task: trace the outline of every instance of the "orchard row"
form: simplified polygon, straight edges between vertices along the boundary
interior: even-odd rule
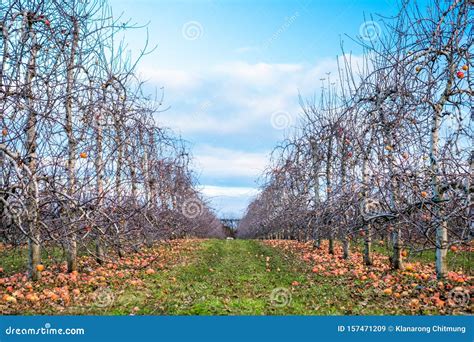
[[[190,157],[186,144],[167,129],[157,126],[154,116],[161,111],[163,94],[153,97],[144,95],[144,84],[137,74],[136,67],[142,56],[150,51],[145,40],[141,55],[132,59],[120,37],[124,30],[139,28],[112,16],[111,10],[103,0],[84,1],[80,0],[7,0],[0,4],[0,232],[0,241],[12,245],[29,244],[29,276],[36,281],[42,274],[41,249],[44,244],[60,245],[64,249],[69,273],[76,271],[78,248],[85,249],[101,263],[109,257],[137,250],[144,244],[150,245],[157,240],[187,235],[198,236],[222,236],[222,226],[195,188],[193,175],[189,167]]]
[[[262,193],[251,203],[238,229],[242,237],[266,237],[312,239],[317,248],[322,239],[329,239],[329,252],[334,254],[334,240],[342,241],[344,258],[349,258],[351,240],[364,244],[364,264],[372,265],[372,239],[386,239],[391,251],[390,263],[394,269],[403,269],[407,253],[435,249],[437,277],[444,278],[448,273],[446,256],[448,249],[469,244],[474,234],[472,177],[474,163],[473,142],[472,71],[474,5],[468,1],[431,1],[428,8],[418,7],[414,1],[404,1],[397,16],[393,18],[367,22],[363,24],[372,28],[371,35],[359,37],[358,42],[364,49],[362,57],[355,57],[343,52],[339,59],[337,76],[325,79],[318,102],[302,102],[303,115],[296,130],[274,150]]]

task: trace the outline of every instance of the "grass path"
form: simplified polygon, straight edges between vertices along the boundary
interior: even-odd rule
[[[123,314],[182,315],[307,315],[341,314],[348,313],[346,304],[350,297],[349,291],[342,286],[337,286],[326,279],[318,279],[309,270],[307,265],[300,260],[281,250],[267,246],[256,240],[207,240],[200,243],[202,247],[193,252],[181,266],[175,267],[166,272],[158,272],[145,280],[145,288],[137,289],[127,288],[116,299],[112,307],[91,313],[98,314]]]

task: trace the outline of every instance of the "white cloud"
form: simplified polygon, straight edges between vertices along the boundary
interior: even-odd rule
[[[201,84],[200,76],[198,74],[183,70],[171,69],[161,69],[153,67],[143,66],[137,71],[141,79],[147,80],[157,85],[162,86],[167,90],[179,90],[179,91],[195,89]]]
[[[244,197],[255,196],[258,194],[259,190],[255,188],[247,187],[228,187],[209,185],[201,185],[201,192],[205,195],[211,197],[223,196],[226,197]]]
[[[158,115],[158,122],[167,127],[169,127],[185,135],[192,133],[199,133],[201,132],[218,134],[223,135],[239,132],[247,127],[248,123],[240,117],[233,118],[231,117],[219,117],[205,111],[201,112],[187,113],[177,113],[172,116],[166,115],[166,113]]]
[[[327,79],[329,72],[332,82],[339,77],[336,58],[326,58],[313,64],[251,63],[239,61],[223,63],[213,67],[205,67],[197,73],[183,70],[145,68],[143,74],[155,83],[165,87],[165,102],[172,105],[171,110],[158,114],[158,121],[186,136],[194,133],[222,135],[255,132],[271,134],[271,114],[277,111],[290,113],[293,122],[297,123],[297,116],[301,111],[298,97],[300,90],[304,98],[320,92],[322,78]],[[351,56],[350,64],[356,69],[362,65],[362,58],[358,56]],[[268,127],[268,132],[261,132],[262,127]],[[343,58],[339,57],[340,66],[343,67]]]
[[[267,153],[260,153],[248,152],[209,146],[207,146],[196,151],[194,156],[196,165],[206,176],[231,177],[258,177],[264,170],[267,163],[269,154]]]
[[[209,201],[211,206],[218,211],[218,215],[224,217],[228,216],[233,217],[241,217],[250,201],[258,194],[259,190],[255,188],[245,187],[228,187],[209,185],[203,185],[200,190]]]
[[[300,72],[303,68],[303,66],[299,64],[278,64],[260,63],[252,64],[244,62],[232,62],[219,65],[214,68],[214,71],[218,74],[239,82],[244,82],[254,86],[263,85],[275,85],[276,82],[283,77],[287,76],[288,74]]]

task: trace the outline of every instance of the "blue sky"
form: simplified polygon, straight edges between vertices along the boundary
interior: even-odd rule
[[[342,38],[346,52],[352,53],[356,62],[362,49],[345,35],[353,37],[360,35],[365,16],[370,20],[370,13],[393,15],[396,11],[396,2],[387,0],[343,1],[168,1],[144,0],[109,0],[115,14],[140,24],[148,24],[149,44],[158,46],[153,53],[144,57],[139,67],[141,77],[147,80],[151,91],[155,87],[164,87],[165,96],[164,106],[171,109],[157,115],[157,122],[171,128],[189,142],[194,156],[194,166],[203,192],[220,214],[240,215],[257,191],[257,180],[267,164],[269,153],[296,121],[300,111],[298,94],[310,98],[320,90],[321,81],[328,73],[337,74],[336,56],[341,54],[340,43]],[[129,30],[125,37],[132,52],[136,56],[146,37],[146,29]]]

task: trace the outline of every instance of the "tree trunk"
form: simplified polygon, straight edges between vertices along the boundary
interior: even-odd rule
[[[144,198],[146,207],[148,208],[149,203],[150,199],[150,186],[149,188],[150,182],[149,168],[148,153],[148,147],[145,142],[143,129],[139,126],[139,142],[143,149],[141,168],[141,171],[143,175]]]
[[[77,151],[77,143],[74,135],[73,126],[73,115],[72,110],[74,73],[75,67],[75,58],[79,36],[79,30],[77,20],[73,18],[73,38],[69,60],[67,67],[66,83],[66,99],[65,104],[66,122],[65,126],[68,142],[67,180],[67,193],[72,200],[75,196],[75,178]],[[66,245],[67,271],[72,272],[77,270],[77,264],[76,259],[77,253],[76,226],[71,223],[75,221],[74,217],[68,217],[69,225],[69,229],[70,231],[66,238]],[[75,216],[74,202],[71,209],[66,212],[69,215]]]
[[[320,203],[320,192],[319,173],[320,163],[319,165],[317,142],[311,137],[311,150],[312,156],[313,176],[314,206],[314,210],[318,210]],[[316,248],[320,248],[320,242],[321,244],[319,228],[314,224],[312,233],[313,237],[313,246]]]
[[[347,159],[347,147],[345,144],[345,138],[343,134],[342,138],[341,149],[341,191],[346,194],[346,178],[347,172],[346,167]],[[344,231],[345,227],[343,225],[347,224],[347,216],[344,212],[343,217],[343,224],[340,228],[340,232],[343,245],[343,258],[348,259],[350,255],[350,242],[348,236],[348,234]]]
[[[446,260],[448,245],[448,237],[447,224],[442,218],[442,213],[437,203],[433,209],[436,231],[436,272],[438,280],[446,277],[448,271],[447,266],[447,258]],[[437,202],[442,199],[442,194],[440,194],[439,173],[437,161],[438,155],[439,132],[440,126],[440,119],[442,106],[438,106],[434,114],[432,123],[430,157],[430,167],[432,176],[431,183],[433,197],[433,201]]]
[[[332,135],[329,139],[328,145],[326,165],[326,189],[328,206],[330,204],[331,196],[331,184],[332,186],[331,179],[332,175],[331,173],[332,151]],[[334,230],[332,226],[331,228],[331,223],[330,221],[328,225],[329,233],[329,252],[330,254],[334,254]]]
[[[72,272],[77,270],[77,248],[76,233],[71,233],[69,237],[67,255],[66,254],[67,262],[67,270],[68,272]]]
[[[362,167],[363,181],[363,191],[362,196],[363,200],[368,200],[368,193],[369,187],[368,189],[370,179],[369,178],[369,170],[368,165],[370,157],[371,151],[371,147],[374,140],[375,134],[372,133],[369,144],[365,154]],[[364,255],[363,257],[365,265],[369,266],[373,264],[372,257],[372,231],[370,222],[365,222],[364,229],[365,234],[364,239]]]
[[[28,178],[28,197],[26,203],[28,218],[27,222],[28,226],[29,264],[28,266],[30,279],[35,281],[41,279],[41,273],[37,267],[41,262],[41,236],[38,221],[39,208],[38,199],[38,186],[36,178],[37,170],[37,114],[34,109],[32,101],[33,97],[32,90],[32,83],[36,70],[36,58],[39,48],[36,42],[36,35],[30,25],[29,30],[32,37],[32,44],[31,53],[28,64],[28,70],[26,74],[26,103],[28,110],[28,115],[26,131],[26,150],[27,156],[25,164],[29,171]]]
[[[101,210],[103,203],[104,190],[103,185],[104,172],[103,153],[103,138],[102,117],[101,113],[102,107],[100,109],[99,107],[95,116],[96,139],[95,143],[96,147],[94,164],[96,176],[96,210]],[[103,264],[105,257],[104,249],[102,245],[102,241],[99,228],[96,227],[95,233],[96,260],[99,264]],[[107,90],[103,89],[102,105],[105,105],[106,99],[106,91]]]
[[[98,235],[96,238],[96,261],[100,264],[102,265],[103,264],[105,259],[105,255],[102,244],[101,239]]]
[[[335,255],[333,254],[335,254],[334,245],[334,240],[332,231],[330,232],[329,243],[329,249],[328,247],[329,254]]]
[[[313,230],[313,247],[319,249],[321,244],[321,240],[319,235],[319,231],[318,227],[315,227]]]
[[[401,231],[399,227],[393,229],[392,234],[393,251],[392,258],[392,268],[397,270],[398,269],[403,269],[403,263],[401,253],[402,246],[401,243]]]
[[[365,233],[364,246],[364,253],[363,257],[365,265],[370,266],[373,264],[372,257],[372,248],[371,227],[370,223],[366,223],[365,227],[364,228]]]
[[[41,250],[40,237],[39,230],[33,225],[38,224],[34,221],[30,223],[30,233],[31,235],[28,240],[29,250],[29,275],[30,279],[35,281],[41,279],[41,272],[37,268],[38,265],[41,264]]]
[[[348,238],[346,237],[344,237],[343,240],[343,257],[344,259],[348,259],[350,255],[350,242]]]
[[[123,125],[119,117],[115,116],[115,143],[117,147],[117,156],[115,178],[115,190],[117,202],[119,206],[123,204],[122,197],[122,176],[124,151],[124,144],[122,136]],[[121,259],[123,255],[121,240],[121,232],[124,231],[125,222],[120,218],[119,222],[115,225],[116,229],[116,242],[115,242],[117,253]]]
[[[397,186],[395,177],[394,166],[393,145],[392,132],[389,124],[387,123],[383,109],[379,108],[380,121],[383,123],[383,138],[385,145],[385,150],[387,150],[388,169],[389,183],[389,198],[390,210],[393,211],[396,209],[397,197]],[[392,236],[393,252],[391,258],[391,267],[396,270],[404,268],[401,253],[402,244],[401,235],[401,231],[398,226],[392,230]]]

